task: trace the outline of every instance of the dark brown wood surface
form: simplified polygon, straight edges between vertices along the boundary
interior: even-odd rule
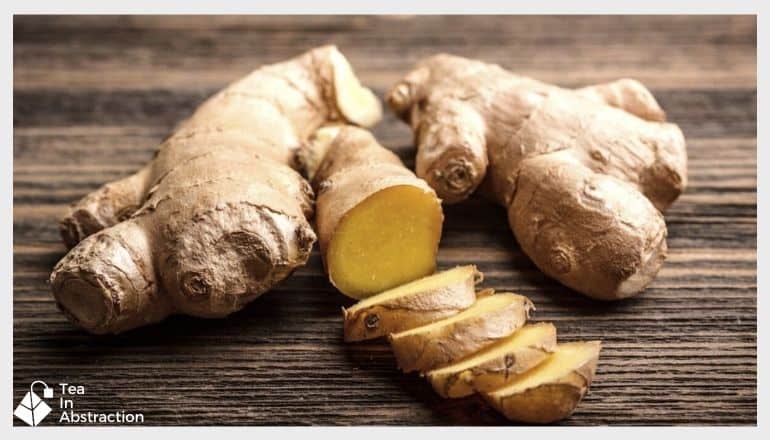
[[[533,319],[554,321],[562,340],[603,339],[604,347],[595,384],[577,412],[564,424],[756,424],[756,407],[756,21],[754,17],[147,17],[15,17],[14,22],[14,179],[13,406],[19,402],[32,380],[83,384],[88,394],[77,399],[76,411],[144,411],[146,424],[282,425],[286,424],[479,425],[507,423],[477,399],[441,400],[419,376],[399,374],[387,345],[381,341],[351,345],[342,343],[340,307],[352,303],[327,284],[317,253],[285,283],[226,320],[207,320],[179,317],[116,337],[92,337],[73,327],[55,307],[46,278],[64,252],[55,224],[66,205],[106,182],[130,173],[150,158],[159,141],[206,96],[261,64],[278,61],[320,44],[335,42],[348,57],[364,82],[381,95],[421,57],[445,51],[498,63],[515,71],[568,87],[633,76],[651,87],[673,122],[680,124],[688,140],[690,186],[667,214],[670,256],[655,282],[639,297],[612,304],[593,302],[547,279],[523,256],[508,228],[503,210],[479,199],[447,208],[439,266],[474,263],[487,274],[484,286],[517,291],[531,297],[538,307]],[[388,114],[374,132],[410,164],[413,154],[409,129]]]

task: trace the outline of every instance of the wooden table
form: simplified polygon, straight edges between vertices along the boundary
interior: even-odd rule
[[[76,411],[143,411],[146,424],[278,424],[479,425],[507,423],[478,399],[441,400],[419,376],[400,374],[384,341],[345,346],[342,341],[340,308],[351,302],[331,288],[322,272],[318,253],[286,282],[229,319],[211,321],[182,317],[116,337],[92,337],[73,327],[55,307],[46,278],[64,252],[55,224],[66,205],[107,181],[128,174],[149,159],[160,140],[206,96],[263,63],[278,61],[323,43],[336,43],[349,58],[364,82],[381,95],[421,57],[444,51],[495,62],[518,72],[569,87],[632,76],[650,85],[672,120],[680,124],[688,139],[690,186],[667,213],[670,255],[656,281],[639,297],[610,305],[591,301],[545,278],[520,251],[508,228],[503,210],[479,199],[448,208],[439,261],[441,267],[474,262],[486,273],[485,286],[525,293],[538,305],[533,319],[555,322],[562,340],[603,339],[604,347],[595,386],[567,424],[756,424],[756,21],[754,17],[407,17],[16,17],[14,21],[14,297],[14,406],[34,379],[85,385],[87,394],[76,399]],[[380,140],[412,164],[411,132],[389,113],[375,131]]]

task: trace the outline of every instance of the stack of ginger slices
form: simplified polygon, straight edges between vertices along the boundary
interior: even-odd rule
[[[344,340],[351,342],[387,336],[401,370],[407,373],[416,371],[428,379],[437,393],[446,398],[458,398],[478,393],[493,407],[510,420],[528,423],[550,423],[569,417],[587,392],[595,373],[601,345],[600,341],[557,343],[555,327],[549,323],[527,324],[529,312],[535,308],[529,298],[511,293],[495,293],[490,289],[476,292],[475,287],[482,277],[474,265],[458,267],[419,279],[365,299],[344,311]]]

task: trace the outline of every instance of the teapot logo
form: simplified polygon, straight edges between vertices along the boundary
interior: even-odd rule
[[[14,411],[14,415],[26,423],[31,426],[37,426],[51,411],[50,406],[34,392],[33,388],[37,384],[42,384],[43,388],[43,399],[53,398],[53,389],[49,387],[45,382],[39,380],[32,383],[29,390],[25,395],[21,402]]]

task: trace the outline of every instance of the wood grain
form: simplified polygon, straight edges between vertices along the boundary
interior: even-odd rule
[[[74,329],[56,309],[46,281],[52,267],[65,254],[55,224],[66,205],[105,182],[126,175],[150,158],[158,142],[207,95],[261,64],[280,60],[326,42],[338,43],[365,82],[381,95],[418,59],[442,50],[496,62],[521,73],[572,87],[631,75],[649,84],[673,121],[680,124],[688,140],[690,187],[667,213],[670,255],[658,278],[642,296],[615,304],[597,303],[574,293],[543,276],[518,249],[502,210],[478,198],[447,209],[439,266],[476,263],[486,275],[485,286],[518,291],[531,297],[538,307],[533,319],[555,321],[561,340],[602,339],[605,345],[595,385],[568,425],[627,424],[756,424],[756,213],[756,20],[753,16],[573,17],[76,17],[16,16],[14,22],[14,279],[13,398],[16,405],[33,379],[84,384],[89,394],[77,400],[77,411],[143,411],[147,425],[349,425],[479,425],[508,423],[476,398],[443,401],[418,376],[399,374],[385,342],[342,344],[340,307],[351,303],[326,282],[317,253],[286,282],[229,319],[208,321],[182,317],[116,337],[93,337]],[[389,115],[374,133],[410,164],[414,159],[409,129]]]

